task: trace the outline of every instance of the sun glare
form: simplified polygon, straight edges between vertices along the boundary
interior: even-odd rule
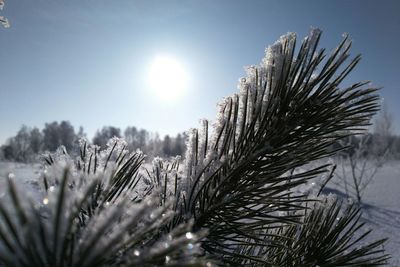
[[[157,56],[151,63],[148,70],[148,82],[152,91],[155,95],[163,100],[169,101],[173,101],[179,98],[184,94],[187,89],[188,81],[188,75],[184,67],[176,58],[169,56]]]

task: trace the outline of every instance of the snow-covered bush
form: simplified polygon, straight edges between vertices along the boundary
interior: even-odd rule
[[[105,151],[82,140],[80,158],[72,159],[64,149],[45,158],[48,169],[43,176],[43,203],[23,202],[11,181],[10,185],[11,207],[5,207],[0,202],[0,216],[3,222],[0,226],[0,261],[6,266],[135,266],[143,265],[188,266],[370,266],[384,264],[388,256],[380,249],[385,240],[362,244],[367,233],[359,221],[360,211],[352,204],[345,207],[332,196],[320,196],[321,190],[301,191],[299,187],[315,177],[326,174],[330,168],[326,165],[305,169],[299,168],[309,163],[334,154],[330,148],[336,141],[356,132],[366,125],[378,108],[376,90],[364,82],[340,89],[339,85],[360,60],[359,55],[342,68],[347,58],[351,43],[346,37],[326,60],[325,50],[316,50],[321,32],[315,28],[302,43],[299,52],[295,50],[296,35],[292,33],[283,36],[273,45],[267,48],[265,57],[260,64],[248,68],[246,77],[240,80],[239,93],[225,99],[220,103],[216,121],[211,124],[205,119],[200,128],[189,130],[185,159],[165,160],[156,157],[151,168],[142,167],[144,156],[140,151],[133,153],[126,150],[126,145],[121,139],[111,139]]]

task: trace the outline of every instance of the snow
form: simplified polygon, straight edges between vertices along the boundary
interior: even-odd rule
[[[41,164],[28,164],[18,163],[0,162],[0,200],[4,198],[6,186],[7,182],[6,177],[12,178],[21,190],[28,193],[31,198],[35,199],[39,199],[39,193],[38,195],[40,176],[43,168],[42,168]]]
[[[366,190],[363,199],[363,219],[366,223],[368,228],[374,229],[369,237],[369,240],[375,240],[383,238],[389,238],[385,246],[386,251],[392,256],[389,266],[400,266],[400,179],[400,161],[393,161],[385,164],[382,168],[378,170],[376,177]],[[4,201],[6,180],[10,173],[13,173],[15,182],[22,187],[21,189],[29,192],[31,197],[37,201],[43,201],[37,193],[40,181],[40,174],[43,168],[38,164],[28,164],[0,162],[0,201]],[[337,188],[334,184],[330,183],[324,193],[335,193],[339,197],[346,197],[344,193]]]
[[[365,202],[364,209],[365,219],[375,231],[372,231],[371,238],[382,238],[386,237],[390,238],[385,247],[392,256],[392,266],[400,266],[400,195],[400,162],[390,162],[378,171],[377,175],[373,183],[367,189],[364,196]]]
[[[379,169],[374,179],[365,190],[362,200],[363,221],[366,222],[368,228],[373,230],[368,237],[368,240],[376,240],[384,238],[389,238],[385,245],[386,252],[392,255],[389,266],[400,266],[400,180],[400,161],[392,161],[384,164],[382,168]],[[337,186],[328,183],[325,193],[331,192],[336,194],[340,197],[345,198],[344,190],[339,190]]]

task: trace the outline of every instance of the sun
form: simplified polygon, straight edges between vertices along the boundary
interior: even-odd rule
[[[176,58],[171,56],[163,55],[159,55],[154,58],[150,65],[148,69],[148,75],[147,79],[151,90],[155,95],[163,100],[170,101],[174,101],[182,97],[187,89],[189,77],[185,68],[180,61]]]

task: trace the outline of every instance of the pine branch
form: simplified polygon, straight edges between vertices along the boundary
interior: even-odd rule
[[[264,258],[273,259],[273,266],[377,266],[385,264],[390,257],[384,253],[382,246],[386,239],[379,240],[371,243],[366,243],[365,239],[372,230],[364,231],[364,223],[360,222],[361,215],[360,208],[353,205],[349,205],[343,209],[341,204],[336,200],[327,198],[320,203],[315,204],[305,217],[304,223],[300,225],[295,225],[285,229],[280,235],[287,236],[285,246],[265,250]]]
[[[296,38],[294,34],[283,35],[279,41],[266,50],[266,56],[260,65],[248,67],[246,77],[241,80],[239,94],[225,99],[220,105],[220,110],[210,136],[207,121],[203,121],[202,127],[191,131],[185,162],[185,173],[182,178],[184,191],[183,205],[186,209],[180,216],[184,218],[194,218],[196,228],[210,228],[210,233],[203,245],[209,253],[229,255],[233,258],[251,258],[256,265],[262,259],[238,247],[265,239],[266,245],[280,246],[270,238],[276,228],[283,227],[288,224],[300,223],[297,211],[302,210],[305,202],[312,201],[304,195],[291,193],[295,188],[322,173],[328,171],[327,166],[321,166],[290,178],[286,175],[293,169],[333,154],[330,148],[333,143],[368,124],[370,117],[378,110],[376,88],[366,88],[367,82],[357,83],[347,88],[339,89],[339,85],[360,60],[359,55],[345,65],[351,43],[346,36],[336,50],[325,60],[325,50],[316,50],[321,35],[319,30],[313,30],[303,42],[299,51],[295,56],[295,46]]]

